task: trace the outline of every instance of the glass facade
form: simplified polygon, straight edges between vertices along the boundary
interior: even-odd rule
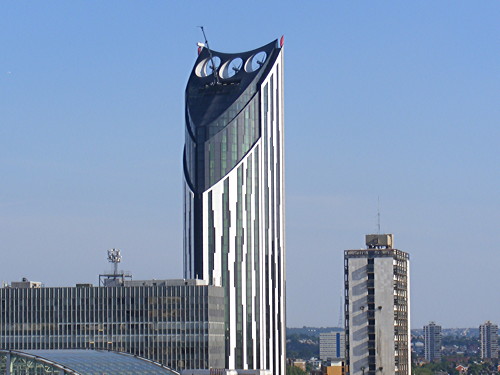
[[[0,373],[12,375],[78,374],[87,375],[162,375],[178,375],[178,373],[150,361],[130,355],[126,355],[114,352],[93,350],[46,350],[22,351],[14,351],[0,350]]]
[[[192,281],[168,286],[169,281],[153,281],[138,286],[93,287],[0,288],[0,347],[4,349],[20,350],[37,349],[103,349],[126,352],[157,361],[172,369],[224,367],[224,291],[221,287],[198,285]]]
[[[260,134],[259,122],[258,97],[254,96],[238,114],[222,127],[219,123],[223,123],[227,116],[219,120],[217,125],[204,128],[211,136],[206,140],[207,133],[203,132],[202,137],[202,142],[197,142],[189,131],[186,135],[185,166],[185,172],[191,186],[203,191],[212,186],[219,181],[241,161],[259,138]],[[238,102],[243,101],[241,97]]]

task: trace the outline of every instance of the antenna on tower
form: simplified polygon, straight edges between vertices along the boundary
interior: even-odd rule
[[[218,71],[217,72],[218,67],[215,65],[213,57],[212,52],[209,46],[208,40],[205,33],[204,28],[203,26],[198,26],[201,30],[203,34],[204,40],[204,44],[206,45],[210,58],[211,67],[214,75],[216,84],[220,84],[219,80]]]
[[[132,274],[128,271],[118,270],[118,266],[122,259],[121,253],[119,249],[112,248],[112,249],[107,250],[107,261],[113,264],[113,270],[111,274],[109,271],[99,275],[99,286],[117,286],[124,285],[125,280],[132,280]]]
[[[380,236],[381,232],[380,215],[380,198],[378,195],[377,210],[377,223],[378,233]]]
[[[121,254],[119,249],[112,248],[114,249],[109,249],[107,252],[107,258],[110,263],[113,263],[114,267],[114,275],[117,275],[118,273],[118,265],[121,261]]]

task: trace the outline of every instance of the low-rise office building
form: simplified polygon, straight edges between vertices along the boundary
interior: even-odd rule
[[[177,370],[192,368],[223,368],[225,363],[224,314],[224,288],[209,285],[199,280],[172,280],[122,281],[95,287],[90,284],[80,284],[75,287],[44,287],[40,284],[26,281],[0,288],[0,348],[10,350],[77,349],[103,349],[125,352],[156,361],[170,368]]]
[[[336,332],[324,332],[320,333],[320,359],[325,361],[332,360],[336,360],[345,358],[345,334],[343,330]]]

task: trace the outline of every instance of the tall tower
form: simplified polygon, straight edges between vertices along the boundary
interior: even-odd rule
[[[270,369],[275,375],[285,374],[285,268],[284,183],[283,70],[283,37],[255,50],[234,54],[221,53],[202,47],[187,83],[185,114],[186,122],[184,160],[185,191],[184,198],[184,274],[186,278],[204,279],[215,285],[222,285],[225,289],[226,367],[232,369]]]
[[[481,354],[481,359],[498,359],[498,325],[494,324],[488,321],[481,325],[480,326],[480,332]]]
[[[424,326],[424,343],[425,359],[430,362],[435,361],[441,361],[441,347],[442,343],[441,326],[435,324],[435,322],[430,322],[429,324]]]
[[[346,349],[347,363],[350,375],[376,375],[387,374],[411,375],[410,334],[409,254],[393,248],[393,234],[388,234],[366,235],[367,250],[345,250],[344,255],[345,279],[345,299]]]

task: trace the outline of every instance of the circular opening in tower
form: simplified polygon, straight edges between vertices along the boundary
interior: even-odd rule
[[[248,59],[245,64],[245,71],[250,73],[255,71],[259,69],[264,63],[266,61],[267,55],[264,51],[262,51],[255,54]]]
[[[221,63],[221,59],[217,56],[213,56],[212,58],[207,58],[203,60],[199,63],[198,64],[195,69],[195,74],[199,77],[206,77],[212,75],[214,72],[214,70],[218,69]]]
[[[233,77],[236,74],[242,69],[243,65],[243,61],[241,58],[237,57],[223,64],[219,72],[221,78],[226,79]]]

